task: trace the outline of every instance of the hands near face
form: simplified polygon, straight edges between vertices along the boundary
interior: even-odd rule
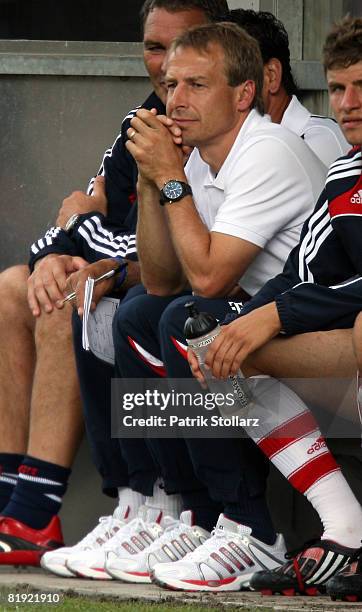
[[[131,121],[131,127],[127,132],[129,139],[126,143],[126,147],[136,161],[142,178],[156,184],[159,189],[163,186],[164,182],[172,178],[184,178],[183,168],[184,164],[184,153],[181,147],[181,131],[172,120],[164,116],[156,116],[154,111],[148,111],[142,108]]]
[[[185,165],[194,147],[187,146],[182,144],[182,131],[176,123],[170,118],[165,115],[156,115],[157,119],[164,125],[168,128],[171,135],[175,144],[181,147],[184,157],[183,161]]]

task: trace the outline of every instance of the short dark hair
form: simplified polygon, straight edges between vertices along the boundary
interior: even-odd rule
[[[362,18],[347,16],[341,21],[335,24],[327,37],[323,49],[323,64],[325,71],[334,67],[343,68],[354,64],[362,60]]]
[[[141,23],[143,28],[150,12],[157,8],[161,8],[171,12],[179,12],[194,9],[198,9],[204,12],[209,22],[222,21],[227,19],[229,15],[227,0],[145,0],[140,13]]]
[[[255,82],[255,96],[252,104],[259,112],[264,113],[264,108],[262,96],[263,82],[263,62],[257,41],[237,25],[229,22],[219,22],[221,23],[206,24],[192,28],[179,36],[171,43],[170,54],[179,47],[194,49],[202,53],[207,53],[210,44],[217,44],[223,49],[225,60],[225,73],[229,87],[235,87],[250,79]]]
[[[272,13],[263,11],[257,12],[252,10],[237,9],[230,11],[230,20],[236,23],[245,30],[258,41],[260,48],[264,64],[266,64],[271,58],[275,58],[279,60],[282,66],[282,83],[288,95],[297,94],[298,88],[293,77],[290,62],[290,55],[288,34],[282,22],[275,17]]]

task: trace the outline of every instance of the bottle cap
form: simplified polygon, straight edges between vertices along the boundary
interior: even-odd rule
[[[186,303],[184,308],[188,309],[189,315],[184,326],[184,335],[188,340],[194,339],[207,334],[214,330],[217,327],[218,323],[217,319],[211,314],[206,312],[199,312],[195,302],[191,302]]]

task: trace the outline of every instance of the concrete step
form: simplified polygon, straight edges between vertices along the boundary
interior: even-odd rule
[[[104,597],[121,601],[135,600],[153,603],[171,602],[193,603],[210,608],[217,606],[222,609],[226,608],[274,610],[280,611],[313,612],[321,611],[326,612],[352,610],[362,610],[362,603],[332,602],[328,596],[308,597],[297,596],[293,597],[263,597],[258,593],[247,592],[210,594],[206,593],[193,593],[177,592],[164,590],[154,585],[140,585],[128,584],[117,581],[101,581],[72,578],[61,578],[36,568],[27,569],[17,568],[11,568],[3,566],[0,570],[0,588],[4,587],[18,593],[40,592],[45,593],[57,593],[61,597],[68,593],[94,598]]]

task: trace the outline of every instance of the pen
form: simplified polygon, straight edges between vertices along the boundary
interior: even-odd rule
[[[101,281],[113,277],[118,271],[119,273],[119,269],[113,269],[94,279],[94,284],[96,284]],[[68,295],[62,300],[62,304],[63,304],[76,298],[76,292],[73,292]]]

